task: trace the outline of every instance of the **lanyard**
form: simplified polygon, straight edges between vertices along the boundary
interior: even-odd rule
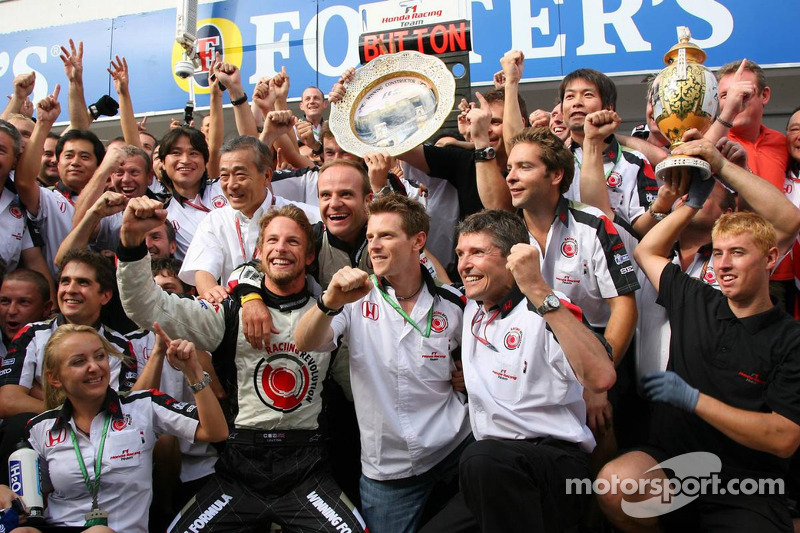
[[[244,242],[242,235],[240,222],[238,218],[235,218],[235,223],[240,249],[241,254],[243,261],[247,262],[248,260],[245,250]],[[270,209],[275,207],[276,202],[276,198],[273,194],[272,199],[270,206]],[[259,250],[254,250],[251,259],[257,259]]]
[[[92,497],[92,510],[98,509],[97,501],[100,485],[102,456],[111,418],[108,414],[106,418],[95,462],[94,473],[94,483],[90,479],[74,431],[69,425],[71,439],[76,455],[87,489]]]
[[[402,307],[385,292],[383,290],[375,274],[371,274],[371,279],[375,287],[377,287],[380,293],[386,301],[393,308],[410,324],[425,338],[429,338],[431,332],[434,304],[432,304],[427,317],[427,326],[424,331],[402,308]]]
[[[183,203],[188,205],[191,207],[195,208],[195,209],[206,213],[210,212],[210,209],[204,206],[201,202],[197,204],[196,204],[191,201],[187,199]]]
[[[606,183],[610,175],[616,167],[621,159],[622,155],[621,145],[617,151],[617,155],[613,165],[604,175]],[[572,154],[578,166],[579,170],[582,170],[582,164],[575,153]]]
[[[471,322],[471,332],[474,338],[494,352],[498,352],[497,348],[492,345],[488,340],[486,333],[488,326],[500,313],[500,308],[496,309],[493,314],[489,317],[484,326],[484,334],[482,338],[480,335],[480,327],[484,317],[488,316],[481,306],[476,313]]]

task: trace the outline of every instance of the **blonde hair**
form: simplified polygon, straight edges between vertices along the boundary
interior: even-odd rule
[[[752,212],[744,211],[724,214],[715,222],[712,231],[712,242],[716,242],[721,237],[745,234],[749,234],[754,243],[764,256],[768,255],[770,249],[777,246],[777,237],[774,227],[761,216]]]
[[[107,354],[114,357],[124,358],[108,340],[101,335],[91,326],[72,324],[64,324],[55,330],[49,339],[45,347],[43,362],[43,383],[45,410],[53,409],[64,403],[66,396],[63,389],[54,387],[50,384],[48,377],[58,377],[60,367],[64,359],[63,355],[60,350],[61,345],[70,335],[86,333],[95,335],[101,342]]]

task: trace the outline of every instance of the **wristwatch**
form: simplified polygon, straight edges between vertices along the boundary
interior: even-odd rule
[[[343,307],[338,309],[333,309],[328,307],[324,304],[322,299],[324,294],[324,292],[318,296],[316,300],[317,306],[325,315],[330,317],[335,316],[342,312]]]
[[[496,152],[494,148],[488,145],[487,147],[479,149],[474,149],[474,161],[487,161],[494,160],[496,156]]]
[[[651,216],[657,221],[655,222],[659,222],[668,216],[671,213],[666,213],[658,212],[654,211],[653,206],[654,202],[652,202],[649,206],[648,211]]]
[[[189,388],[196,394],[197,393],[205,388],[210,384],[211,380],[209,373],[204,371],[203,373],[203,377],[198,383],[194,384],[189,384]]]
[[[561,300],[553,293],[549,293],[545,298],[543,302],[542,306],[535,308],[535,312],[540,316],[543,316],[547,313],[559,309],[561,305]]]

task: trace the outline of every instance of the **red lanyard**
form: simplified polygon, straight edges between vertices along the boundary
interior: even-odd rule
[[[489,317],[484,326],[484,336],[480,337],[480,328],[484,317],[488,316],[481,306],[476,313],[471,322],[471,332],[476,339],[485,346],[495,352],[499,351],[490,343],[486,337],[486,330],[488,326],[500,313],[500,309],[495,310],[493,314]]]
[[[237,217],[235,220],[237,235],[240,247],[240,251],[244,262],[248,261],[245,250],[244,243],[241,230],[240,222]],[[259,255],[259,250],[255,249],[253,253],[252,259],[257,259]],[[270,206],[270,209],[274,207],[276,203],[276,199],[273,194],[272,199]]]
[[[197,210],[207,213],[211,211],[201,203],[197,204],[196,204],[191,201],[187,199],[188,200],[184,200],[184,203],[196,209]]]

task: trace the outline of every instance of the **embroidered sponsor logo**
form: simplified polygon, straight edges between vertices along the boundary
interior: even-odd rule
[[[625,274],[632,273],[634,272],[634,268],[631,264],[630,266],[627,266],[620,269],[620,274]]]
[[[614,260],[617,265],[622,265],[622,264],[630,261],[630,257],[627,253],[625,254],[615,254],[614,256]]]
[[[433,314],[431,324],[431,329],[435,332],[440,333],[446,330],[448,326],[448,322],[447,318],[445,314],[439,311],[435,311]]]
[[[576,239],[571,237],[566,237],[561,246],[561,252],[564,257],[569,258],[574,257],[577,253],[578,247]]]
[[[365,318],[375,321],[377,321],[379,317],[379,309],[377,304],[373,302],[369,301],[363,301],[362,304],[362,313]]]
[[[430,354],[426,354],[422,355],[423,359],[435,361],[444,359],[448,358],[446,354],[442,354],[435,351],[434,351]]]
[[[502,369],[498,371],[493,369],[492,373],[499,379],[503,381],[507,381],[509,380],[516,381],[519,377],[509,374],[506,369]]]
[[[212,199],[212,203],[214,207],[218,209],[223,207],[227,204],[226,200],[223,195],[217,195]]]
[[[50,448],[56,445],[65,441],[67,436],[67,432],[65,427],[61,427],[57,433],[52,430],[48,431],[47,436],[46,448]]]
[[[623,248],[624,246],[624,244],[623,243],[619,243],[611,247],[612,252],[613,251],[616,251]]]
[[[15,358],[7,358],[2,361],[2,365],[3,367],[12,365],[15,361]]]
[[[581,283],[579,279],[573,278],[567,274],[563,277],[556,277],[556,279],[562,283],[568,285],[577,284]]]
[[[0,376],[6,375],[9,374],[12,370],[11,368],[7,368],[7,369],[0,370]]]
[[[184,533],[197,533],[203,530],[210,521],[233,499],[233,497],[224,493],[217,499],[196,518]]]
[[[621,175],[616,171],[612,171],[609,175],[607,179],[607,186],[611,188],[617,188],[622,185],[623,179]]]
[[[131,418],[129,414],[125,414],[122,419],[117,419],[113,420],[111,424],[112,430],[118,432],[123,430],[131,424]]]
[[[17,204],[13,204],[9,207],[9,211],[12,216],[18,219],[22,218],[23,214],[20,208]]]
[[[647,193],[645,194],[646,200],[649,204],[650,203],[654,202],[657,198],[657,194],[649,193]]]
[[[703,276],[703,281],[708,284],[712,285],[717,283],[717,281],[714,269],[712,267],[708,267],[704,275]]]
[[[130,449],[125,449],[119,454],[109,456],[111,460],[128,461],[138,457],[142,454],[140,450],[132,451]]]
[[[754,384],[762,385],[766,385],[767,381],[761,377],[759,373],[748,374],[741,370],[738,374],[739,376],[744,378],[748,382]]]
[[[505,347],[510,350],[514,350],[520,347],[522,336],[522,332],[520,328],[514,327],[505,335],[504,342]]]
[[[269,408],[281,412],[291,412],[300,407],[303,401],[311,402],[314,398],[319,379],[319,371],[317,363],[311,355],[305,352],[288,353],[283,351],[261,359],[254,370],[254,387],[260,400]]]

